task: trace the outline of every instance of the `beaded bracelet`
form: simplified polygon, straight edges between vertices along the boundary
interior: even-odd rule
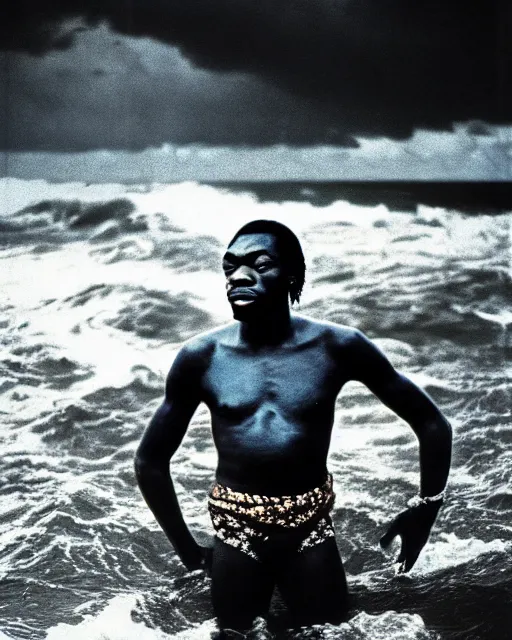
[[[416,507],[432,503],[438,502],[444,499],[445,495],[445,491],[444,490],[438,494],[434,496],[424,496],[424,497],[417,495],[410,499],[407,503],[407,507]]]

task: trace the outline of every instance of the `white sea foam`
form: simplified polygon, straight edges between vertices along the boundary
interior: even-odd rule
[[[494,539],[488,542],[473,538],[461,539],[454,533],[440,533],[437,541],[428,543],[410,574],[421,576],[466,564],[486,554],[507,554],[512,550],[512,542],[499,539]]]
[[[148,628],[145,624],[133,621],[131,617],[131,613],[137,602],[136,596],[128,595],[118,595],[111,599],[103,610],[96,616],[86,615],[81,623],[75,625],[60,623],[47,631],[46,640],[86,640],[167,640],[172,637],[155,629]]]
[[[137,602],[137,597],[130,595],[120,595],[111,599],[103,610],[95,616],[85,615],[83,621],[75,625],[61,623],[47,631],[46,640],[115,640],[191,640],[206,640],[217,628],[213,618],[171,635],[148,627],[143,623],[132,620],[131,613]],[[428,632],[420,616],[393,612],[387,612],[381,615],[371,615],[362,611],[348,622],[338,625],[327,625],[315,626],[316,632],[320,631],[322,638],[333,640],[403,640],[433,640],[435,635]],[[266,628],[265,622],[261,621],[256,624],[254,629],[247,637],[263,639],[272,639],[272,635]],[[304,628],[303,632],[296,636],[306,639],[311,636],[312,630]]]

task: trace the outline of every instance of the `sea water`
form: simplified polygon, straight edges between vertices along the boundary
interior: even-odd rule
[[[306,253],[307,279],[298,313],[358,327],[382,348],[395,366],[430,394],[454,426],[454,454],[448,494],[429,542],[409,576],[394,575],[394,552],[385,555],[377,543],[387,524],[419,490],[418,445],[412,430],[359,384],[349,382],[338,399],[329,462],[337,495],[333,518],[354,604],[349,623],[294,631],[293,637],[360,640],[501,639],[510,638],[512,590],[512,509],[511,334],[512,312],[511,279],[512,215],[468,215],[455,210],[422,207],[395,213],[383,206],[362,207],[340,199],[321,207],[292,197],[261,202],[251,193],[192,183],[132,187],[1,180],[0,185],[0,394],[2,462],[0,516],[0,639],[148,640],[209,638],[215,627],[206,576],[184,570],[137,489],[133,469],[133,456],[144,429],[162,398],[165,376],[181,343],[195,334],[231,320],[220,264],[225,245],[241,224],[256,218],[279,219],[298,233]],[[184,517],[199,542],[212,535],[205,499],[217,465],[207,409],[200,406],[171,467]],[[251,635],[256,638],[286,637],[286,633],[259,619]],[[276,597],[272,614],[278,622],[283,606]]]

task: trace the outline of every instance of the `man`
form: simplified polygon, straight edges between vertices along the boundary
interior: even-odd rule
[[[380,543],[386,547],[397,534],[403,540],[398,560],[403,571],[411,569],[427,540],[442,501],[449,470],[451,451],[451,427],[430,398],[409,380],[397,372],[378,348],[357,329],[313,320],[290,312],[289,297],[292,303],[300,299],[306,268],[299,240],[286,226],[262,219],[245,225],[233,238],[223,259],[228,298],[236,322],[189,340],[179,352],[168,375],[165,398],[142,438],[136,457],[136,473],[143,496],[187,569],[204,568],[211,575],[213,606],[221,629],[247,630],[255,618],[266,614],[273,590],[276,585],[297,626],[328,622],[337,623],[346,618],[348,597],[346,581],[329,514],[334,498],[327,462],[336,398],[347,380],[361,381],[386,405],[409,423],[420,441],[420,495],[394,521]],[[216,536],[212,547],[202,547],[194,540],[183,519],[170,476],[169,462],[182,440],[194,412],[203,401],[211,412],[213,438],[218,454],[216,482],[211,491],[208,504]]]

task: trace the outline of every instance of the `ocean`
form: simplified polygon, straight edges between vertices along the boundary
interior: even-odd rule
[[[133,457],[141,435],[162,398],[165,376],[182,341],[231,319],[221,268],[223,248],[238,228],[250,219],[271,218],[288,224],[301,238],[306,256],[306,284],[298,312],[311,317],[351,325],[361,329],[382,348],[396,367],[429,393],[449,419],[454,429],[454,453],[447,497],[427,545],[410,575],[394,575],[393,554],[381,550],[377,543],[387,524],[419,489],[418,443],[411,429],[359,384],[349,382],[338,399],[329,462],[337,496],[333,518],[353,600],[352,618],[346,624],[305,629],[292,637],[349,640],[504,640],[511,637],[512,613],[512,424],[511,419],[512,213],[472,213],[454,208],[420,205],[391,211],[385,203],[362,204],[331,196],[323,202],[321,186],[310,185],[301,193],[275,185],[271,197],[260,198],[250,190],[191,183],[143,186],[64,184],[6,179],[0,181],[0,391],[2,471],[0,478],[0,638],[46,640],[194,640],[208,637],[215,628],[207,578],[200,572],[186,573],[140,495],[133,472]],[[200,542],[212,534],[205,497],[214,476],[216,461],[207,409],[200,406],[173,463],[173,475],[186,521]],[[289,638],[282,626],[282,604],[275,598],[269,623],[259,620],[251,633],[254,638]]]

